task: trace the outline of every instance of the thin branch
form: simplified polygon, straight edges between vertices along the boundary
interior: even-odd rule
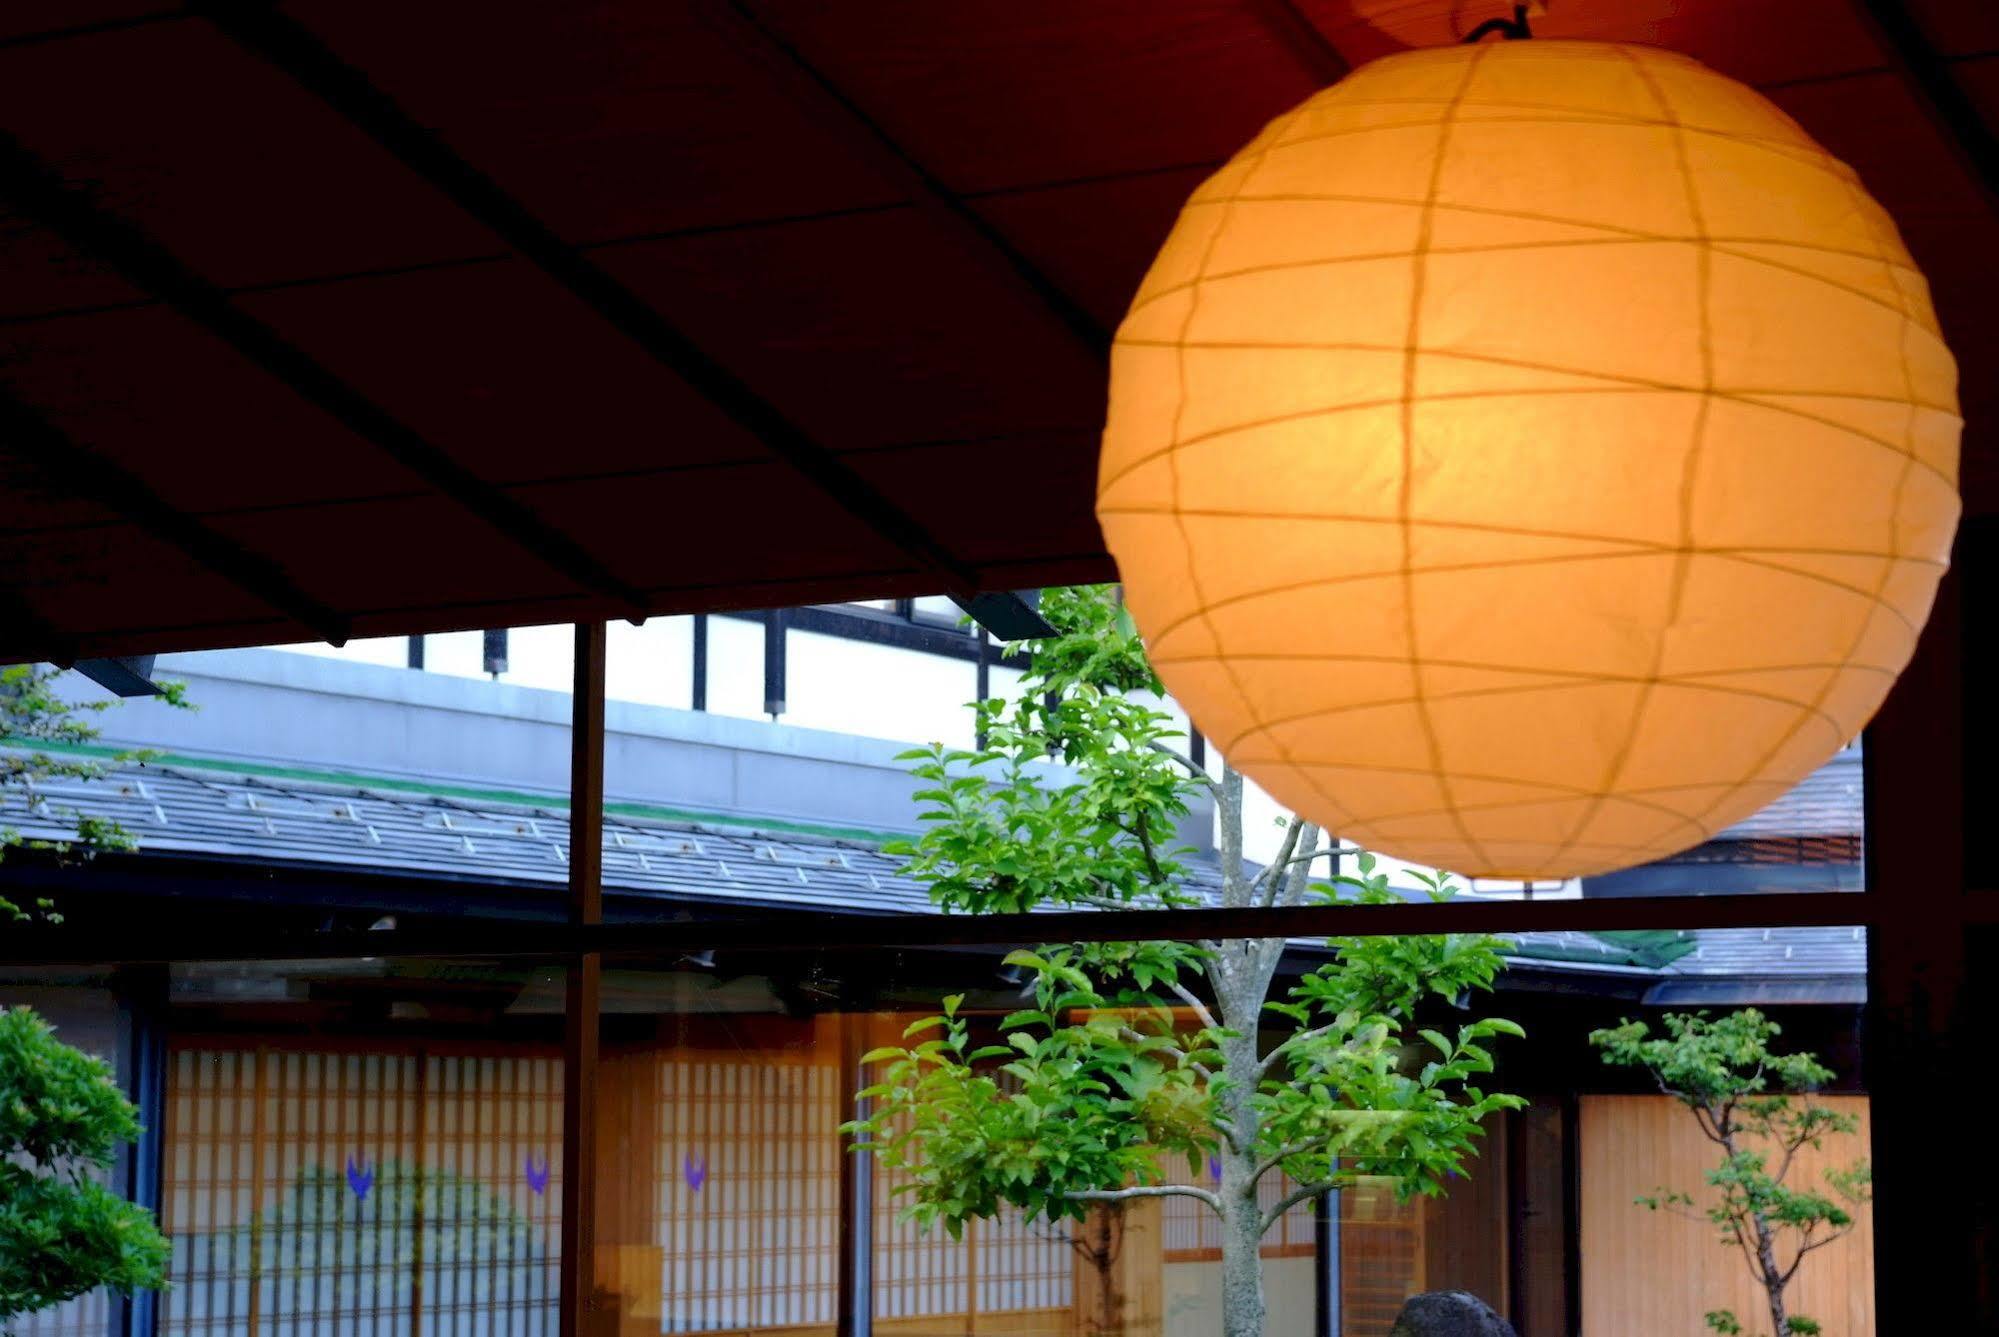
[[[1306,859],[1291,868],[1282,882],[1282,890],[1276,899],[1276,904],[1285,908],[1302,904],[1305,894],[1311,883],[1310,859]],[[1315,825],[1306,822],[1305,846],[1312,856],[1316,857],[1321,830]]]
[[[1130,825],[1112,817],[1113,824],[1121,831],[1135,839],[1139,845],[1151,882],[1156,885],[1168,884],[1169,880],[1160,863],[1147,819],[1141,812]]]
[[[1290,821],[1277,855],[1251,880],[1251,890],[1253,894],[1262,888],[1262,903],[1267,906],[1274,901],[1283,872],[1295,861],[1295,853],[1301,833],[1309,824],[1294,818]]]
[[[1259,1237],[1284,1216],[1286,1212],[1298,1204],[1333,1190],[1335,1186],[1332,1182],[1327,1181],[1302,1186],[1280,1199],[1263,1217]]]
[[[1197,1198],[1219,1213],[1220,1209],[1219,1198],[1213,1193],[1193,1186],[1179,1185],[1144,1185],[1112,1190],[1071,1190],[1062,1195],[1070,1201],[1089,1202],[1119,1202],[1142,1198],[1180,1196]]]
[[[1187,770],[1192,778],[1206,787],[1219,798],[1221,791],[1221,787],[1210,772],[1187,756],[1159,741],[1153,740],[1148,743],[1150,749],[1164,756]]]
[[[1175,1046],[1171,1051],[1173,1055],[1188,1065],[1206,1081],[1211,1083],[1214,1079],[1213,1073],[1203,1064],[1193,1059],[1185,1049]],[[1129,1026],[1122,1026],[1119,1035],[1128,1042],[1141,1045],[1147,1044],[1159,1037],[1149,1036]]]
[[[1293,1156],[1303,1154],[1327,1145],[1333,1140],[1333,1136],[1328,1134],[1294,1143],[1279,1150],[1263,1162],[1255,1169],[1250,1177],[1252,1183],[1259,1181],[1261,1177],[1273,1169],[1279,1168],[1283,1162]]]
[[[1205,1028],[1211,1030],[1221,1029],[1208,1007],[1177,978],[1168,982],[1168,988],[1192,1010]]]
[[[1275,1047],[1257,1065],[1257,1075],[1259,1080],[1267,1074],[1278,1058],[1295,1047],[1323,1037],[1339,1028],[1336,1022],[1307,1031],[1294,1034]]]
[[[1788,1284],[1805,1256],[1811,1252],[1834,1243],[1852,1233],[1857,1227],[1858,1221],[1831,1233],[1820,1239],[1803,1243],[1789,1268],[1782,1275],[1783,1283]]]
[[[1763,1278],[1762,1270],[1750,1245],[1747,1234],[1743,1228],[1741,1217],[1732,1218],[1732,1226],[1734,1238],[1741,1248],[1747,1265],[1753,1278],[1761,1282]]]
[[[1243,847],[1243,777],[1231,766],[1225,766],[1221,785],[1217,791],[1220,865],[1224,881],[1224,904],[1229,908],[1242,908],[1248,902],[1248,890],[1244,885],[1242,875]]]

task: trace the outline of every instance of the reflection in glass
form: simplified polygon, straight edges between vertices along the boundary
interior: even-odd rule
[[[842,1269],[860,1251],[876,1333],[1105,1333],[1211,1337],[1220,1330],[1221,1241],[1215,1214],[1191,1198],[1150,1199],[1050,1222],[1009,1206],[969,1220],[960,1238],[905,1217],[907,1173],[845,1150],[840,1130],[887,1062],[868,1051],[922,1042],[904,1032],[955,1003],[979,1044],[1039,1027],[1003,1024],[1033,1000],[1031,975],[1002,948],[807,952],[690,948],[686,957],[606,968],[598,1111],[596,1311],[615,1333],[831,1334],[840,1314]],[[175,966],[155,1003],[167,1056],[162,1104],[147,1122],[159,1150],[175,1289],[161,1298],[162,1332],[208,1336],[305,1332],[554,1333],[562,1189],[561,972],[535,963],[384,961]],[[1757,1313],[1741,1258],[1706,1226],[1632,1204],[1662,1185],[1699,1194],[1716,1154],[1685,1107],[1603,1058],[1589,1035],[1631,1017],[1661,1026],[1663,989],[1699,982],[1711,1016],[1757,1006],[1781,1024],[1786,1049],[1812,1052],[1834,1074],[1815,1102],[1865,1119],[1854,1002],[1799,986],[1789,1001],[1771,1001],[1768,968],[1791,945],[1778,929],[1755,951],[1733,929],[1692,935],[1729,944],[1701,974],[1574,955],[1512,953],[1478,1010],[1518,1020],[1528,1037],[1499,1042],[1491,1085],[1530,1102],[1485,1118],[1475,1153],[1431,1195],[1405,1196],[1392,1175],[1355,1175],[1327,1205],[1322,1229],[1310,1203],[1285,1210],[1258,1250],[1272,1337],[1326,1332],[1381,1337],[1412,1294],[1456,1288],[1478,1295],[1530,1337],[1585,1330],[1623,1331],[1662,1315],[1693,1331],[1708,1308]],[[0,981],[0,1003],[36,1006],[73,1042],[114,1052],[136,998],[107,972],[19,973]],[[1853,1234],[1808,1257],[1791,1299],[1830,1332],[1873,1332],[1868,1210]],[[1287,943],[1272,989],[1281,998],[1329,958],[1324,943]],[[1799,1158],[1806,1177],[1866,1154],[1865,1126]],[[109,1309],[96,1297],[21,1330],[95,1333]],[[1217,1167],[1207,1158],[1160,1157],[1160,1181],[1213,1188]],[[1455,1028],[1465,1015],[1449,997],[1423,1003],[1414,1030]],[[1397,1041],[1395,1069],[1414,1077],[1430,1056],[1414,1031]],[[1288,1019],[1268,1017],[1258,1043],[1268,1053],[1290,1033]],[[1273,1173],[1258,1200],[1275,1208],[1290,1184]],[[1000,1071],[997,1098],[1020,1089]]]

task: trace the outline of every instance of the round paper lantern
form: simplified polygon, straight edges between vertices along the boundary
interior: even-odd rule
[[[1478,876],[1554,879],[1633,865],[1697,844],[1782,794],[1859,731],[1909,658],[1944,565],[1957,517],[1955,367],[1897,229],[1848,170],[1761,96],[1675,53],[1616,44],[1524,41],[1413,51],[1367,64],[1273,123],[1192,196],[1116,337],[1097,512],[1162,679],[1224,755],[1286,805],[1373,850]]]

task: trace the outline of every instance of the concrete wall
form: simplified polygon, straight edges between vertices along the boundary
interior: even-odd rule
[[[1164,1268],[1165,1337],[1212,1337],[1221,1330],[1221,1269],[1218,1261],[1167,1263]],[[1267,1316],[1265,1337],[1313,1337],[1315,1322],[1314,1260],[1309,1257],[1265,1258],[1263,1267]]]
[[[272,650],[236,650],[161,657],[155,674],[184,681],[197,712],[176,711],[147,698],[130,700],[100,718],[105,742],[222,759],[552,795],[567,791],[570,699],[567,693]],[[908,744],[687,710],[612,701],[607,707],[606,788],[608,801],[642,803],[738,820],[761,818],[876,831],[915,830],[908,765],[894,759]],[[1187,825],[1188,842],[1211,848],[1211,816],[1205,807]],[[76,696],[103,695],[93,685],[73,674],[67,688]]]

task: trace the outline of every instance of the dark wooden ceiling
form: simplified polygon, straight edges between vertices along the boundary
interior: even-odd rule
[[[1455,37],[1507,7],[1482,0],[616,0],[514,5],[313,0],[274,6],[217,1],[164,10],[133,0],[13,0],[0,20],[0,662],[1068,582],[1112,574],[1090,511],[1108,334],[1186,194],[1265,122],[1362,59]],[[1537,32],[1664,43],[1761,87],[1856,169],[1902,224],[1963,367],[1970,508],[1999,502],[1991,423],[1999,419],[1999,6],[1982,0],[1554,0]]]

